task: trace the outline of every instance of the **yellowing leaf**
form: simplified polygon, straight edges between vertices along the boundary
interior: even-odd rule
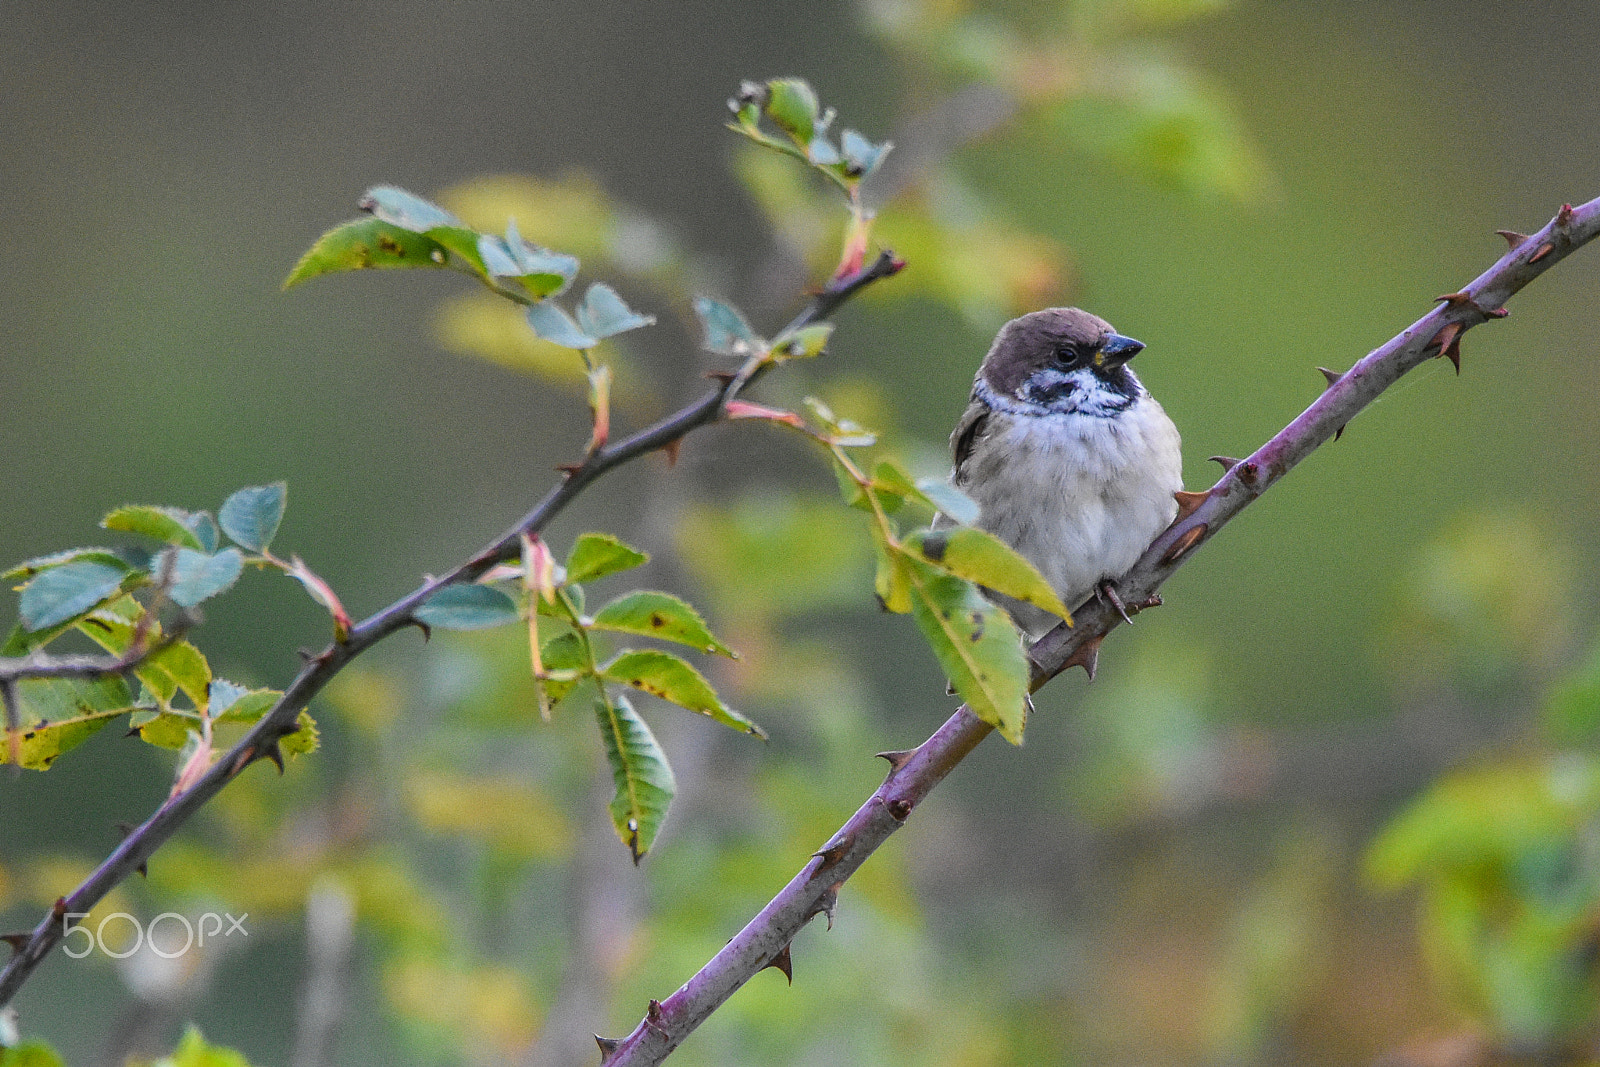
[[[606,605],[594,616],[591,628],[654,637],[687,645],[704,652],[733,657],[734,653],[710,632],[703,619],[693,607],[677,597],[663,592],[639,590],[624,595]]]
[[[914,618],[955,689],[976,716],[996,727],[1009,742],[1021,744],[1026,721],[1029,668],[1017,631],[1004,611],[984,599],[973,585],[917,559],[903,556]]]
[[[944,571],[991,590],[1033,605],[1071,622],[1070,612],[1031,562],[987,531],[970,526],[934,531],[918,531],[905,538],[906,547],[918,553],[923,560]]]
[[[766,739],[765,733],[751,721],[726,706],[705,678],[689,664],[677,656],[657,650],[633,650],[624,652],[602,668],[601,676],[607,680],[628,685],[690,710],[704,714],[728,727]]]

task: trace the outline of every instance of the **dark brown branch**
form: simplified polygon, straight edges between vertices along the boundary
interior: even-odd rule
[[[1458,359],[1461,334],[1475,325],[1504,316],[1504,301],[1571,252],[1600,234],[1599,198],[1575,209],[1565,205],[1553,221],[1533,236],[1516,242],[1489,270],[1334,381],[1311,406],[1251,456],[1228,464],[1223,476],[1191,511],[1156,539],[1135,566],[1117,582],[1122,599],[1129,604],[1146,601],[1207,540],[1408,371],[1438,355]],[[903,823],[915,805],[994,729],[962,707],[904,760],[892,760],[888,778],[791,882],[689,981],[664,1001],[654,1003],[637,1028],[604,1056],[603,1067],[643,1067],[660,1063],[737,989],[786,950],[795,935],[814,915],[831,912],[841,884]],[[1074,611],[1075,627],[1060,626],[1032,646],[1035,691],[1073,663],[1093,671],[1094,650],[1121,620],[1114,609],[1095,598]]]
[[[725,406],[745,387],[760,378],[771,365],[763,361],[678,412],[622,440],[593,451],[512,528],[455,570],[432,580],[351,628],[346,640],[333,643],[312,657],[269,712],[192,787],[170,798],[128,836],[100,866],[42,919],[0,974],[0,1007],[8,1004],[31,973],[64,935],[63,915],[86,912],[146,862],[157,848],[235,777],[259,759],[281,760],[277,741],[296,730],[299,712],[352,660],[388,636],[412,624],[415,610],[443,587],[474,581],[497,563],[518,557],[523,533],[538,533],[589,484],[618,466],[679,441],[695,429],[722,420]],[[814,297],[779,336],[826,318],[862,289],[899,271],[905,264],[886,251],[859,271],[834,279]]]

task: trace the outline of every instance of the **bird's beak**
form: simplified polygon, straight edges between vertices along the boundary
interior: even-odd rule
[[[1121,366],[1145,348],[1142,342],[1113,332],[1101,345],[1092,359],[1096,368],[1109,369]]]

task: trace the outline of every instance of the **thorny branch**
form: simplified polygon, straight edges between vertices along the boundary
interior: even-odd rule
[[[418,622],[412,613],[443,587],[475,581],[496,564],[518,557],[523,535],[538,533],[589,484],[616,467],[650,453],[674,445],[695,429],[723,420],[726,406],[773,365],[758,360],[678,412],[622,440],[589,451],[581,463],[563,469],[563,479],[512,528],[451,572],[423,583],[418,589],[350,628],[348,635],[311,657],[271,710],[191,787],[169,798],[142,824],[135,828],[86,880],[57,902],[27,937],[16,939],[14,956],[0,973],[0,1007],[7,1005],[31,973],[67,932],[67,913],[85,913],[137,869],[195,813],[252,763],[267,758],[282,768],[279,740],[296,731],[299,712],[352,660],[388,636]],[[886,251],[871,263],[833,278],[778,336],[785,336],[827,317],[862,289],[899,271],[905,264]],[[0,691],[10,706],[12,681],[0,677]]]
[[[1459,366],[1461,337],[1470,327],[1506,315],[1505,301],[1574,250],[1600,235],[1600,198],[1576,208],[1566,204],[1550,223],[1531,237],[1501,230],[1511,248],[1501,259],[1462,290],[1438,298],[1438,306],[1342,374],[1327,372],[1328,389],[1290,424],[1243,461],[1218,457],[1226,472],[1207,492],[1179,494],[1180,516],[1116,584],[1128,608],[1158,604],[1157,589],[1198,547],[1320,445],[1337,436],[1349,421],[1403,375],[1429,359],[1444,356]],[[764,908],[696,974],[664,1001],[651,1000],[643,1021],[624,1039],[598,1038],[604,1067],[643,1067],[660,1063],[744,983],[768,965],[789,969],[791,940],[817,914],[832,916],[840,887],[893,832],[901,827],[923,797],[994,729],[963,706],[916,750],[882,753],[891,768],[883,784]],[[1114,608],[1095,598],[1073,611],[1074,627],[1059,626],[1031,646],[1034,691],[1074,664],[1093,676],[1099,644],[1122,620]]]
[[[118,656],[79,655],[57,656],[36,652],[20,657],[0,657],[0,718],[12,745],[11,759],[14,769],[21,768],[16,749],[21,724],[16,688],[17,682],[30,679],[69,678],[95,679],[116,675],[128,675],[172,645],[181,641],[196,622],[196,616],[188,609],[181,609],[175,620],[156,641],[150,642],[150,630],[157,613],[166,602],[172,582],[176,553],[168,550],[163,556],[147,610],[140,615],[128,647]]]

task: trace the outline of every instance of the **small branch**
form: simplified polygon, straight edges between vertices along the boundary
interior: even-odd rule
[[[0,685],[10,685],[22,680],[57,678],[81,678],[92,679],[115,675],[124,675],[136,669],[150,658],[183,639],[190,627],[185,620],[175,625],[153,644],[146,644],[139,638],[119,656],[72,655],[66,656],[52,656],[38,653],[24,657],[0,658]]]
[[[1504,315],[1505,301],[1568,254],[1600,234],[1600,198],[1575,209],[1567,206],[1540,232],[1517,243],[1488,271],[1332,382],[1316,402],[1248,458],[1232,466],[1192,510],[1161,535],[1117,585],[1123,600],[1130,605],[1147,601],[1196,549],[1402,376],[1425,361],[1441,355],[1458,359],[1460,335],[1475,325]],[[645,1017],[630,1035],[608,1046],[602,1067],[643,1067],[660,1063],[737,989],[786,950],[796,933],[816,914],[831,914],[840,886],[904,822],[919,801],[994,729],[963,706],[915,751],[885,754],[892,766],[887,779],[787,886],[692,978],[663,1002],[652,1001]],[[1073,612],[1075,627],[1060,626],[1032,645],[1034,691],[1074,663],[1092,672],[1094,651],[1121,619],[1115,610],[1095,598]]]
[[[725,406],[747,385],[761,377],[771,364],[764,364],[714,390],[678,412],[618,442],[594,450],[512,528],[455,570],[436,578],[351,628],[345,640],[334,642],[312,657],[276,703],[233,748],[216,761],[191,787],[172,796],[128,836],[86,880],[54,905],[0,973],[0,1007],[6,1006],[39,963],[65,935],[65,914],[86,912],[145,863],[153,853],[218,792],[253,763],[262,759],[280,760],[278,741],[297,730],[298,713],[352,660],[387,637],[412,624],[412,612],[445,586],[472,582],[496,564],[518,557],[523,535],[540,533],[586,486],[614,468],[676,442],[694,430],[723,419]],[[825,318],[862,289],[899,271],[905,264],[887,252],[854,274],[830,280],[784,330],[785,335]],[[0,690],[10,708],[11,682],[0,677]]]

